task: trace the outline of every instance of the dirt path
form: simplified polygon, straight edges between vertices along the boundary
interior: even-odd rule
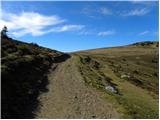
[[[74,61],[74,57],[72,56],[71,58],[64,62],[58,65],[58,66],[55,71],[51,71],[49,75],[49,84],[48,86],[49,92],[45,93],[42,94],[39,98],[41,105],[39,110],[36,114],[36,118],[88,118],[119,118],[118,114],[114,109],[111,104],[107,103],[107,101],[101,98],[101,93],[100,93],[93,89],[86,86],[81,75],[80,75]]]

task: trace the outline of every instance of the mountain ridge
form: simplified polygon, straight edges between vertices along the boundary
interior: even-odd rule
[[[101,47],[88,49],[75,51],[71,52],[67,52],[72,54],[73,53],[84,51],[86,51],[98,49],[102,49],[115,48],[119,47],[132,46],[138,46],[136,45],[142,46],[146,46],[153,45],[153,47],[159,46],[159,41],[154,41],[156,40],[152,41],[147,41],[137,42],[125,45],[118,46],[106,47]],[[143,44],[145,45],[142,45]]]

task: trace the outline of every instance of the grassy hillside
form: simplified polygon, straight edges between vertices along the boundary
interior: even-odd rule
[[[159,42],[141,42],[126,46],[109,48],[105,48],[82,51],[69,54],[65,54],[61,52],[42,47],[34,43],[25,43],[2,36],[1,56],[2,94],[2,118],[33,118],[37,117],[48,118],[119,118],[158,118],[159,116],[158,106],[159,84],[159,70],[158,66],[159,62]],[[45,92],[47,94],[41,94]]]
[[[2,67],[1,65],[2,85],[2,118],[33,118],[34,114],[34,112],[38,106],[39,104],[37,98],[40,93],[43,92],[47,91],[46,85],[48,84],[48,80],[47,75],[48,71],[51,67],[52,64],[55,64],[63,61],[69,57],[70,56],[61,52],[42,47],[38,46],[37,44],[31,43],[30,44],[14,40],[10,38],[4,37],[2,35],[2,43],[1,48],[2,46],[1,55],[1,59]]]
[[[77,65],[79,66],[79,70],[84,78],[86,85],[96,88],[99,90],[104,92],[104,99],[105,99],[115,105],[115,106],[120,113],[123,113],[123,118],[158,118],[158,88],[159,82],[158,78],[159,74],[158,65],[158,46],[159,46],[158,42],[141,42],[143,43],[137,43],[132,45],[121,47],[109,48],[95,49],[96,50],[81,51],[72,54],[77,57]],[[113,88],[113,90],[106,90],[107,85]]]

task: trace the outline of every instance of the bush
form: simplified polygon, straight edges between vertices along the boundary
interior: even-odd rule
[[[26,55],[25,54],[24,59],[26,62],[30,62],[34,60],[34,56],[30,55]]]
[[[7,52],[5,51],[1,51],[1,55],[2,59],[3,57],[7,56]]]
[[[16,60],[17,58],[18,57],[13,54],[9,54],[8,56],[2,58],[1,62],[3,63],[1,64],[8,64],[8,63]]]
[[[31,42],[33,43],[30,44],[36,47],[38,47],[40,46],[36,43]]]
[[[20,45],[17,47],[18,51],[22,51],[23,56],[24,55],[33,53],[32,52],[30,48],[29,50],[29,46],[25,45]]]

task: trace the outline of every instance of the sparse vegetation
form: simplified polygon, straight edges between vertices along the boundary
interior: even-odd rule
[[[100,71],[100,69],[102,66],[96,61],[92,59],[88,56],[78,56],[77,60],[78,59],[79,59],[78,62],[79,60],[78,64],[80,72],[84,79],[85,83],[98,89],[105,91],[105,87],[109,85],[110,86],[112,86],[118,91],[117,87],[116,89],[116,84],[112,83],[112,79],[104,75],[103,72]]]
[[[119,112],[123,114],[122,118],[158,118],[159,114],[158,113],[158,76],[158,64],[158,58],[157,60],[158,55],[157,53],[158,49],[155,45],[154,41],[150,43],[134,44],[137,46],[128,46],[121,48],[96,49],[96,50],[83,51],[75,54],[82,56],[90,57],[90,61],[97,61],[101,67],[95,71],[91,70],[89,71],[87,67],[86,69],[85,67],[90,66],[90,69],[93,69],[88,63],[84,65],[81,63],[80,67],[84,72],[85,73],[81,74],[87,78],[91,76],[92,80],[99,80],[95,76],[100,72],[110,79],[111,82],[117,85],[118,86],[116,86],[119,91],[120,95],[116,94],[111,94],[105,91],[103,92],[105,93],[104,97],[106,101],[110,101]],[[100,83],[95,83],[94,87]],[[90,74],[87,74],[87,72],[90,72]]]
[[[48,84],[48,80],[47,75],[48,71],[52,64],[56,62],[53,58],[60,58],[59,62],[65,60],[68,56],[60,52],[40,47],[36,44],[29,44],[13,40],[9,38],[3,38],[2,36],[2,60],[1,58],[2,65],[1,70],[2,70],[1,74],[2,76],[2,118],[33,118],[34,116],[34,111],[38,106],[38,102],[37,98],[41,91],[42,92],[47,91],[46,85]]]
[[[103,100],[113,106],[116,111],[120,114],[119,117],[124,118],[158,118],[159,114],[158,113],[158,76],[158,45],[153,42],[146,43],[141,43],[123,47],[100,49],[79,52],[71,54],[72,56],[69,62],[60,65],[60,67],[67,67],[65,68],[58,68],[57,73],[60,69],[61,74],[56,76],[55,81],[58,82],[57,86],[54,90],[63,90],[59,93],[57,101],[67,93],[62,93],[68,90],[65,86],[69,87],[72,86],[69,90],[73,96],[68,97],[68,91],[66,97],[68,102],[64,101],[64,105],[67,105],[67,112],[72,102],[76,111],[76,116],[89,109],[91,113],[93,112],[87,107],[83,110],[78,104],[88,105],[95,104],[95,107],[100,105],[101,97],[96,99],[96,101],[92,100],[95,94],[92,90],[97,90],[96,96],[102,96]],[[48,82],[48,70],[51,68],[52,72],[56,69],[56,65],[70,57],[70,55],[46,48],[44,48],[34,43],[29,44],[7,38],[2,38],[2,56],[1,60],[2,64],[1,68],[2,80],[2,118],[35,118],[35,112],[39,106],[38,96],[43,92],[48,91],[47,86]],[[95,114],[88,114],[93,118],[98,118]],[[63,108],[58,106],[58,112],[61,112]],[[112,118],[112,114],[104,116],[108,118]],[[106,110],[106,108],[104,108],[100,115]],[[80,85],[85,91],[81,90]],[[86,99],[79,98],[83,96]],[[50,67],[54,64],[54,68]],[[69,84],[65,81],[69,80]],[[92,98],[88,98],[87,96],[92,97]],[[62,89],[58,88],[62,86]],[[52,115],[53,111],[50,111]],[[60,101],[63,102],[64,99]],[[85,94],[86,90],[87,94]]]

